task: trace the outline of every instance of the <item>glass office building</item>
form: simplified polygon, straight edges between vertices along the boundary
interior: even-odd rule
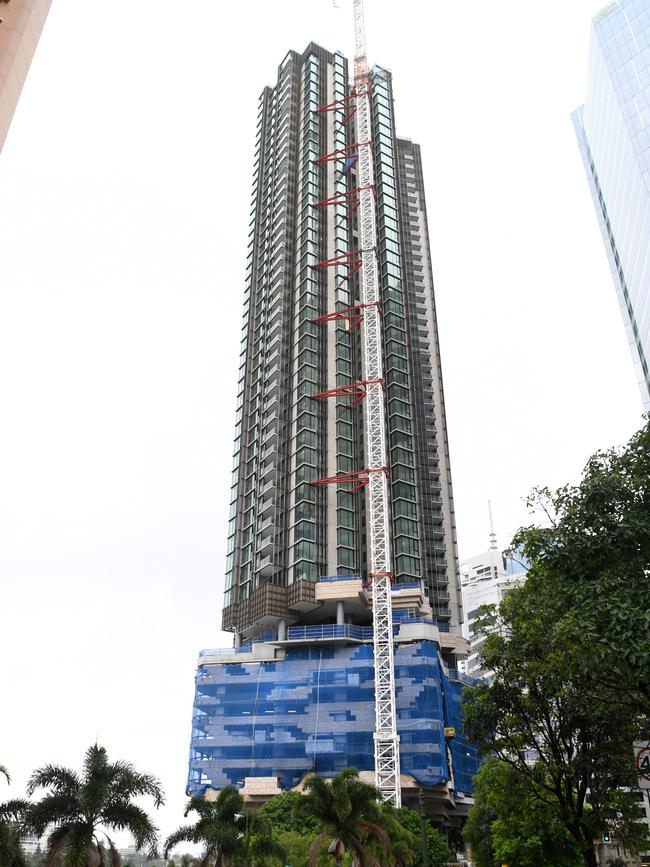
[[[650,412],[650,63],[650,0],[619,0],[608,5],[594,18],[591,39],[587,91],[584,105],[573,113],[573,120],[615,285],[645,409]]]

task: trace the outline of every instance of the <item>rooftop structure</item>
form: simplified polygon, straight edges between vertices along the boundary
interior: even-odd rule
[[[650,410],[650,209],[650,0],[617,0],[604,8],[593,20],[591,39],[586,102],[572,116],[615,286],[645,410]]]
[[[1,151],[38,42],[51,4],[51,0],[0,0],[0,151]]]

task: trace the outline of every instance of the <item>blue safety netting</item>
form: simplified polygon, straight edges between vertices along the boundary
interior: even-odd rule
[[[200,666],[197,673],[187,793],[200,794],[208,787],[219,789],[231,782],[241,787],[245,777],[276,776],[281,789],[293,788],[309,772],[330,776],[349,766],[368,771],[374,770],[374,673],[372,645],[312,647],[289,649],[285,659],[271,662],[221,663]],[[446,677],[435,642],[424,641],[395,647],[396,706],[400,748],[401,769],[426,785],[434,785],[450,778],[443,726],[454,726],[458,735],[450,744],[456,790],[471,792],[471,777],[477,770],[476,752],[460,737],[460,697],[462,686]]]

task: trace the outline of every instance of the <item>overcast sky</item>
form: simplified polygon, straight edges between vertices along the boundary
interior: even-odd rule
[[[197,651],[227,641],[219,632],[238,347],[257,99],[289,48],[300,50],[311,40],[352,53],[351,0],[282,0],[227,4],[211,0],[146,0],[116,5],[97,0],[55,0],[0,161],[0,494],[1,660],[0,760],[15,774],[11,790],[0,780],[0,798],[19,795],[29,771],[46,761],[78,766],[84,749],[97,738],[114,755],[161,776],[169,799],[157,818],[165,834],[181,822]],[[422,144],[461,558],[484,550],[488,541],[487,499],[491,499],[501,545],[527,517],[522,499],[533,485],[575,480],[591,451],[624,442],[641,423],[642,406],[569,114],[583,100],[590,22],[597,0],[427,2],[366,0],[369,59],[393,70],[399,133]]]

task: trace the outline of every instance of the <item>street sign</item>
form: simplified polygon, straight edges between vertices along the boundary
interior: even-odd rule
[[[650,745],[635,745],[635,764],[639,777],[639,788],[650,789]]]
[[[454,738],[455,736],[455,727],[451,727],[445,726],[444,729],[444,734],[445,738]]]

